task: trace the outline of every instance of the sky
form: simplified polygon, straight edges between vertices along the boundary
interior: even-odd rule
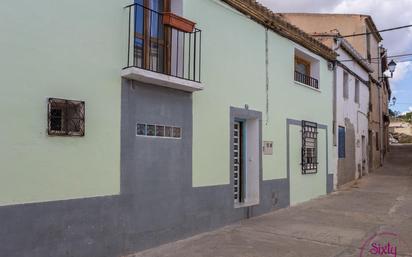
[[[326,13],[350,13],[371,15],[378,29],[383,29],[412,24],[412,0],[257,0],[261,3],[276,12],[303,12]],[[412,56],[392,59],[398,64],[394,74],[394,78],[390,80],[392,91],[397,100],[395,105],[390,107],[394,110],[404,113],[408,111],[412,111]],[[382,33],[384,47],[388,49],[389,56],[410,53],[412,54],[412,28]],[[389,58],[389,61],[393,58]]]

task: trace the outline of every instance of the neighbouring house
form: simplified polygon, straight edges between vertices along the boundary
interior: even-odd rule
[[[344,38],[340,38],[341,35],[335,31],[335,33],[328,33],[317,39],[328,45],[337,52],[338,56],[334,73],[334,139],[337,172],[334,184],[338,187],[350,182],[363,176],[368,173],[368,134],[369,88],[369,73],[373,72],[371,65],[363,59],[362,55]]]
[[[368,114],[369,123],[368,140],[367,138],[369,159],[368,170],[372,171],[378,168],[383,164],[384,156],[388,150],[388,124],[387,120],[388,108],[388,103],[391,93],[388,79],[384,78],[383,71],[386,70],[384,57],[387,51],[380,46],[382,39],[371,16],[356,14],[330,14],[286,13],[281,15],[288,21],[299,26],[303,30],[312,35],[317,35],[325,33],[329,33],[337,30],[341,35],[346,36],[345,38],[349,43],[369,64],[372,68],[373,72],[369,74],[369,90],[370,102]],[[350,36],[349,35],[362,34],[357,36]]]
[[[370,101],[369,88],[369,73],[373,72],[373,68],[368,62],[363,59],[362,55],[353,48],[345,38],[340,38],[336,40],[334,47],[339,55],[335,72],[335,78],[336,98],[334,102],[334,107],[336,112],[335,119],[335,130],[334,137],[337,170],[336,185],[341,186],[365,175],[369,172],[368,161],[368,131],[369,127],[368,118],[368,114]]]
[[[0,80],[1,113],[4,121],[1,126],[0,217],[0,256],[16,256],[46,257],[120,256],[223,226],[247,218],[306,201],[332,191],[335,169],[333,141],[333,64],[337,56],[331,49],[254,1],[238,0],[139,0],[91,1],[68,1],[59,5],[46,0],[28,7],[17,1],[0,3],[0,27],[7,35],[0,42],[3,53],[0,64],[3,73]]]
[[[332,49],[338,54],[337,60],[334,71],[333,121],[334,126],[333,133],[333,140],[335,148],[335,156],[337,171],[334,182],[335,188],[350,182],[368,173],[368,130],[369,126],[368,122],[369,102],[369,73],[373,73],[373,68],[351,44],[336,29],[329,32],[325,32],[317,31],[314,35],[318,40]],[[298,22],[306,22],[302,18],[294,22],[292,17],[291,22],[298,27],[303,26]],[[287,19],[289,14],[281,14]],[[309,33],[314,33],[310,29]]]

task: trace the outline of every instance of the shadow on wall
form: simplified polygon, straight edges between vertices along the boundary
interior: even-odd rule
[[[341,186],[352,181],[356,179],[356,141],[355,128],[348,118],[345,118],[345,125],[346,129],[345,138],[345,158],[338,158],[338,172],[337,176],[338,180],[337,186]]]

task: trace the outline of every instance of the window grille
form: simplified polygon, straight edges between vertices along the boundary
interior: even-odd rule
[[[317,156],[318,152],[317,145],[318,147],[317,140],[318,136],[317,127],[317,123],[306,121],[302,121],[302,164],[301,162],[302,168],[302,174],[313,174],[317,173],[317,169],[318,163]]]
[[[49,98],[48,103],[48,134],[56,136],[85,136],[85,103],[82,101],[77,101],[53,98]]]

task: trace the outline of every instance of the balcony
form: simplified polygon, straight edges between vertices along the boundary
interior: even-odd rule
[[[202,90],[203,86],[201,83],[201,52],[202,42],[201,30],[195,28],[195,23],[169,12],[161,12],[136,3],[125,7],[128,11],[128,29],[127,62],[121,73],[123,78],[134,80],[144,83],[176,89],[191,92]]]
[[[304,74],[297,71],[295,71],[294,80],[298,82],[306,85],[313,88],[318,90],[319,89],[319,85],[318,80],[309,76]]]

